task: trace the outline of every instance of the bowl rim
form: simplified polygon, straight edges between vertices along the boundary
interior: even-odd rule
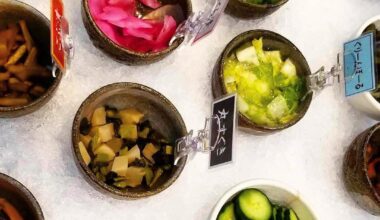
[[[18,111],[32,108],[41,104],[49,97],[53,94],[51,93],[56,90],[56,89],[59,85],[63,76],[63,74],[57,67],[57,70],[55,74],[55,78],[52,74],[53,79],[54,79],[52,83],[42,96],[41,96],[35,100],[26,104],[26,105],[15,106],[5,107],[0,106],[0,114],[3,113],[15,112]],[[18,0],[2,0],[2,2],[6,2],[10,4],[21,6],[30,11],[42,19],[46,25],[50,28],[50,22],[46,16],[41,12],[32,6],[26,3],[22,2]],[[49,36],[49,40],[50,42],[50,38]],[[52,73],[53,75],[53,70]]]
[[[265,179],[250,179],[252,180],[247,180],[236,185],[227,190],[219,199],[218,201],[212,210],[209,220],[216,220],[219,213],[222,208],[228,200],[232,198],[235,194],[245,189],[252,188],[254,188],[258,186],[271,186],[283,189],[284,190],[296,197],[307,207],[314,219],[318,219],[313,211],[310,207],[309,202],[302,196],[301,196],[299,191],[288,185],[284,183],[275,180]]]
[[[367,148],[372,137],[375,133],[376,131],[380,130],[380,123],[377,123],[371,127],[366,136],[364,143],[363,150],[361,153],[363,154],[364,161],[364,168],[365,178],[370,187],[370,189],[375,198],[376,198],[378,204],[379,203],[380,205],[380,195],[375,189],[368,175],[368,162],[366,162],[366,158],[367,160],[366,154]]]
[[[239,2],[245,6],[246,7],[252,7],[266,9],[276,8],[281,6],[287,3],[290,0],[281,0],[276,3],[272,4],[274,3],[265,4],[249,3],[247,1],[243,0],[238,0],[238,2]]]
[[[25,187],[22,183],[10,176],[6,174],[2,173],[0,173],[0,180],[3,180],[8,183],[12,186],[17,188],[28,200],[31,203],[32,207],[36,213],[38,218],[41,220],[45,219],[40,205],[37,200],[34,196],[29,190],[29,189]]]
[[[83,8],[84,6],[85,15],[89,20],[90,25],[94,28],[96,32],[100,37],[104,39],[113,47],[125,53],[141,57],[145,57],[146,58],[159,56],[159,55],[168,53],[173,50],[179,47],[183,41],[184,39],[185,38],[180,38],[175,40],[172,45],[169,46],[165,49],[161,51],[144,53],[131,50],[127,48],[123,47],[119,45],[108,37],[98,26],[95,21],[91,13],[89,6],[88,0],[82,0]],[[185,0],[187,4],[187,8],[186,9],[182,9],[187,11],[190,13],[187,17],[188,19],[192,11],[192,5],[191,0]]]
[[[219,66],[219,70],[217,74],[221,84],[222,93],[227,94],[225,86],[223,74],[224,72],[223,65],[227,57],[228,53],[227,49],[232,46],[236,40],[239,40],[242,36],[247,35],[251,35],[255,33],[260,33],[264,39],[267,34],[273,35],[285,41],[295,52],[299,54],[302,59],[302,63],[304,64],[308,71],[307,75],[311,74],[310,67],[306,59],[303,54],[290,40],[278,33],[269,30],[263,29],[253,29],[255,30],[250,30],[242,33],[233,38],[225,47],[221,55],[220,60],[218,64]],[[305,102],[306,106],[306,110],[300,113],[299,117],[295,120],[293,120],[289,123],[288,123],[274,127],[267,126],[263,125],[259,125],[252,121],[250,119],[240,112],[238,111],[239,119],[241,119],[249,126],[264,132],[273,132],[283,130],[292,126],[298,123],[306,114],[310,106],[313,97],[313,93],[311,93],[306,96],[311,98],[306,98]]]
[[[374,16],[365,21],[358,30],[355,36],[358,37],[362,35],[364,30],[371,24],[378,21],[380,22],[380,15],[375,15],[377,16]],[[380,115],[380,103],[372,96],[370,92],[365,92],[361,94],[363,98],[365,98],[373,108],[375,108],[379,113]],[[379,69],[378,71],[380,71]]]
[[[135,192],[124,191],[120,190],[115,187],[110,186],[102,181],[98,180],[93,172],[89,168],[85,163],[83,159],[80,155],[78,144],[75,140],[79,138],[79,127],[81,119],[81,114],[88,104],[89,104],[100,95],[104,93],[121,87],[133,89],[139,89],[144,91],[150,93],[162,101],[176,114],[183,130],[182,129],[183,134],[187,132],[186,126],[184,121],[178,110],[176,108],[167,98],[157,91],[151,88],[141,84],[130,82],[118,82],[116,83],[109,84],[98,89],[89,95],[82,103],[78,109],[75,116],[72,127],[72,149],[74,156],[74,160],[83,175],[88,182],[90,182],[90,185],[95,187],[106,193],[109,193],[117,198],[128,199],[136,199],[143,198],[155,195],[165,190],[171,186],[179,177],[183,170],[186,164],[187,160],[187,156],[182,158],[178,164],[176,172],[161,186],[153,191]]]

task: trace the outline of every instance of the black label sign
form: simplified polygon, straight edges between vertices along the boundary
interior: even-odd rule
[[[210,146],[215,146],[214,150],[210,154],[210,167],[227,163],[231,162],[233,157],[233,153],[234,137],[236,125],[236,101],[237,97],[235,93],[234,95],[227,96],[213,102],[212,111],[213,117],[217,117],[219,120],[213,120],[213,123],[211,125],[211,129]]]

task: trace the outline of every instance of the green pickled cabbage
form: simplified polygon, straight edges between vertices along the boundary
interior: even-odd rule
[[[297,114],[300,101],[304,96],[306,92],[305,80],[297,75],[296,65],[289,59],[283,60],[280,51],[265,51],[263,48],[263,39],[254,39],[251,44],[239,49],[224,62],[223,73],[224,71],[224,82],[228,93],[232,93],[236,92],[238,95],[238,107],[239,111],[255,123],[261,125],[272,127],[290,122]]]

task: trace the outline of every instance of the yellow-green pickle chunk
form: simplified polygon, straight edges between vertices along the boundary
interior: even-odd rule
[[[236,92],[238,95],[238,107],[239,111],[253,122],[262,126],[274,127],[280,125],[286,124],[296,117],[300,101],[306,95],[306,83],[304,78],[297,75],[297,69],[291,59],[283,59],[280,51],[265,51],[263,48],[263,38],[253,40],[251,44],[247,44],[236,50],[224,63],[223,69],[224,75],[224,81],[227,93],[232,93]]]

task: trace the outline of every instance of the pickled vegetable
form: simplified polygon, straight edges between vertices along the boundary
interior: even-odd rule
[[[297,116],[299,104],[306,93],[306,84],[305,79],[297,74],[297,68],[291,59],[283,59],[280,51],[265,51],[263,48],[263,38],[253,40],[252,44],[246,45],[240,48],[225,61],[223,68],[225,86],[228,93],[238,93],[238,107],[239,111],[253,122],[262,126],[274,127],[280,125],[288,123]]]

